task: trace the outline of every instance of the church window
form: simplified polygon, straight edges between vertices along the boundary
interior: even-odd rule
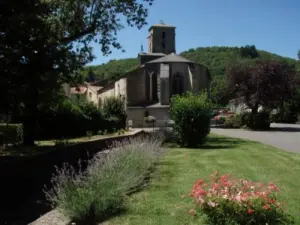
[[[180,77],[180,73],[177,73],[173,78],[173,94],[182,94],[183,92],[183,81],[181,75]]]

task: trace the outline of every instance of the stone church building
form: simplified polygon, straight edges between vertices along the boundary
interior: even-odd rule
[[[121,96],[125,98],[128,121],[131,121],[133,127],[141,127],[145,126],[144,117],[149,115],[156,117],[156,126],[164,126],[165,122],[170,120],[169,107],[171,97],[176,94],[181,94],[187,91],[196,93],[206,89],[209,94],[211,77],[208,68],[200,64],[195,63],[176,54],[175,37],[175,31],[176,27],[163,24],[152,25],[149,29],[148,44],[148,52],[139,52],[138,57],[141,64],[136,68],[98,90],[98,104],[101,105],[107,96]]]

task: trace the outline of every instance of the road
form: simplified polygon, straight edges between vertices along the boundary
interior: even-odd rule
[[[211,128],[211,133],[227,136],[246,139],[260,142],[266,144],[288,151],[293,152],[300,153],[300,124],[271,124],[271,130],[267,131],[252,131],[237,129],[231,129]]]

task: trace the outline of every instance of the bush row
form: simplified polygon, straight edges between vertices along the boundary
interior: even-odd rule
[[[120,98],[110,97],[105,102],[102,109],[97,108],[94,104],[84,101],[75,101],[71,99],[64,99],[51,106],[41,107],[37,120],[37,140],[71,138],[83,136],[88,134],[109,133],[124,129],[126,125],[126,116],[124,100]],[[0,145],[7,144],[18,144],[22,142],[23,138],[23,130],[21,124],[0,124]]]
[[[263,111],[261,112],[256,113],[258,114],[253,114],[249,112],[244,113],[240,115],[236,115],[226,118],[224,125],[227,128],[239,128],[243,127],[248,128],[254,130],[266,130],[270,128],[271,119],[270,118],[270,114],[267,112]]]
[[[127,140],[114,144],[110,150],[105,153],[98,153],[93,159],[89,161],[85,172],[76,172],[75,169],[67,164],[62,168],[57,170],[57,174],[53,177],[52,182],[53,187],[45,191],[47,199],[52,203],[52,206],[56,208],[73,221],[85,224],[94,224],[95,221],[100,221],[105,217],[118,212],[125,207],[124,202],[125,196],[133,192],[147,184],[147,177],[153,164],[163,152],[161,145],[163,140],[161,136],[145,136]]]
[[[110,97],[107,101],[109,102],[104,104],[103,109],[100,109],[91,103],[87,102],[82,102],[76,103],[73,101],[68,99],[61,102],[54,107],[41,113],[38,119],[38,139],[69,138],[83,136],[85,136],[87,132],[94,134],[106,132],[112,132],[120,129],[124,129],[126,124],[126,115],[124,107],[124,103],[122,99]]]
[[[23,129],[21,124],[0,124],[0,146],[9,144],[16,145],[22,143],[23,137]]]

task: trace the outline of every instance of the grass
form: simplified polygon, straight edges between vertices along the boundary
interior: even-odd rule
[[[279,200],[288,204],[288,212],[294,216],[296,220],[296,224],[300,224],[300,197],[299,193],[300,181],[299,177],[300,171],[300,154],[288,153],[260,143],[238,139],[213,135],[210,135],[206,144],[200,149],[187,149],[179,148],[175,145],[171,146],[164,159],[157,164],[159,175],[157,178],[152,180],[150,186],[144,191],[134,194],[128,199],[126,213],[102,223],[106,225],[115,225],[119,224],[126,225],[156,225],[160,224],[164,225],[187,224],[205,224],[201,218],[194,218],[187,213],[194,205],[192,201],[188,196],[192,188],[195,181],[200,178],[209,179],[211,173],[218,169],[220,173],[230,173],[235,177],[267,182],[272,181],[280,187]]]

